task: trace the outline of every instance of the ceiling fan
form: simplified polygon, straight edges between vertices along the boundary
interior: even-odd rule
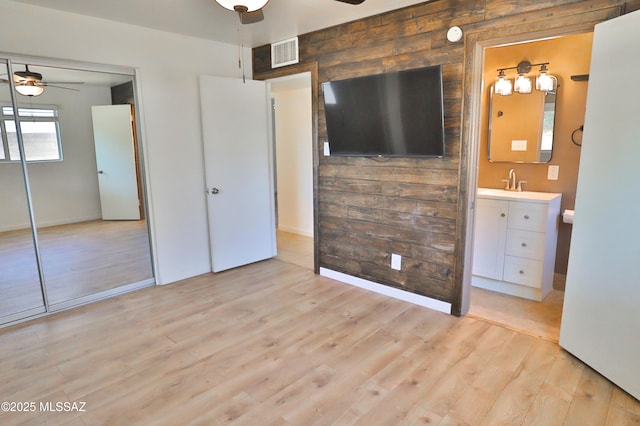
[[[264,19],[264,15],[262,9],[268,2],[268,0],[216,0],[216,2],[226,9],[237,12],[242,24],[250,24],[262,21]],[[334,0],[341,2],[356,5],[363,3],[366,0]]]
[[[43,81],[43,77],[41,73],[30,71],[28,65],[25,65],[25,71],[14,71],[13,78],[16,90],[21,95],[33,97],[41,95],[44,91],[44,87],[53,87],[68,90],[79,91],[76,89],[57,85],[60,84],[83,84],[83,82],[49,82]],[[1,79],[0,82],[5,83],[9,83],[8,79]]]

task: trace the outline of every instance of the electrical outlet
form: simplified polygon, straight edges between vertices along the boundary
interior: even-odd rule
[[[330,151],[329,142],[326,142],[325,140],[323,147],[324,152],[324,156],[330,156]]]
[[[558,180],[559,176],[559,165],[549,165],[548,168],[548,175],[547,179],[550,180]]]
[[[400,271],[401,269],[401,264],[402,256],[397,254],[392,254],[391,257],[391,267],[392,269]]]

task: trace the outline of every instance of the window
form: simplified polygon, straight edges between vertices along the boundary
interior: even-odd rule
[[[18,108],[26,158],[27,162],[46,161],[62,161],[62,153],[59,132],[58,114],[55,108]],[[0,150],[0,162],[13,162],[21,160],[18,144],[15,120],[12,107],[3,106],[0,115],[0,128],[2,136],[2,150]]]

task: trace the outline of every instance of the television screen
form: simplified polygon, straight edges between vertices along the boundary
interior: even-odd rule
[[[410,156],[433,157],[444,157],[444,132],[442,78],[441,66],[430,67],[322,83],[328,140],[331,155],[354,156],[381,156],[406,157]]]

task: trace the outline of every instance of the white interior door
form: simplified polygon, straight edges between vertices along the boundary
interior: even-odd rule
[[[635,397],[640,399],[640,310],[638,306],[640,299],[640,227],[637,222],[640,217],[640,193],[638,189],[640,156],[640,85],[634,84],[640,64],[640,56],[634,53],[640,48],[640,12],[634,12],[598,25],[595,31],[579,174],[560,340],[560,345]]]
[[[214,273],[276,256],[274,189],[272,167],[272,150],[270,142],[269,96],[267,83],[257,81],[205,76],[200,77],[203,131],[212,268]]]
[[[103,220],[140,220],[140,212],[134,147],[132,115],[130,105],[108,105],[104,106],[92,106],[92,115],[99,189]]]

